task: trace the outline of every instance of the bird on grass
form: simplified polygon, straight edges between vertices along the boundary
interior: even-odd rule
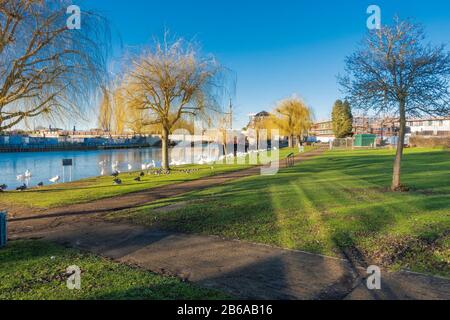
[[[142,171],[140,174],[140,177],[144,177],[145,175],[146,174]]]
[[[113,172],[112,175],[113,177],[117,178],[119,176],[120,172],[117,170]]]
[[[118,178],[117,178],[113,180],[113,185],[121,185],[122,184],[122,180]]]
[[[2,184],[1,186],[0,184],[0,189],[1,191],[5,191],[8,187],[6,184]]]
[[[141,181],[141,177],[139,176],[135,178],[134,181],[139,182]]]
[[[36,185],[39,187],[43,187],[44,185],[44,183],[42,182],[40,182]]]
[[[23,185],[16,188],[16,191],[23,191],[27,190],[27,188],[26,184],[23,184]]]
[[[60,179],[60,176],[56,176],[54,177],[49,179],[49,181],[53,183],[57,183]]]

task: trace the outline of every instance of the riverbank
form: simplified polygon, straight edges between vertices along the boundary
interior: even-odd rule
[[[140,177],[140,181],[135,181],[140,172],[123,172],[119,177],[122,181],[122,185],[113,185],[112,176],[100,176],[84,179],[78,181],[30,189],[24,192],[8,191],[0,194],[0,209],[9,209],[11,214],[23,207],[28,208],[38,208],[42,209],[81,203],[123,195],[140,191],[148,190],[150,192],[154,188],[172,184],[179,184],[184,183],[202,178],[213,177],[228,173],[250,168],[255,165],[249,163],[248,156],[242,164],[237,163],[237,158],[231,163],[219,163],[204,165],[189,165],[178,167],[174,167],[168,175],[159,174],[155,171],[150,171],[150,174]],[[297,154],[299,150],[286,148],[279,150],[279,159],[281,160],[291,153]],[[307,147],[306,151],[312,150],[312,147]]]

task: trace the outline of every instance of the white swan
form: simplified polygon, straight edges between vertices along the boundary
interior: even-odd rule
[[[181,166],[186,164],[186,162],[180,160],[178,161],[176,160],[172,160],[170,164],[172,166]]]
[[[25,178],[31,178],[32,176],[31,172],[27,169],[24,174]]]
[[[55,183],[59,181],[60,180],[60,176],[56,176],[54,177],[49,179],[50,182]]]

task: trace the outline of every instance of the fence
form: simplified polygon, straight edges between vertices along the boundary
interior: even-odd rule
[[[76,150],[93,150],[105,148],[129,148],[148,147],[156,144],[160,138],[150,137],[116,138],[91,137],[81,138],[64,137],[52,138],[21,136],[16,135],[14,136],[0,136],[0,152],[51,151]]]
[[[417,136],[412,136],[410,139],[410,145],[413,147],[445,147],[450,148],[450,136],[448,137],[439,137],[435,136],[431,137]]]
[[[353,149],[354,145],[354,139],[352,138],[338,138],[331,141],[330,142],[330,149]]]

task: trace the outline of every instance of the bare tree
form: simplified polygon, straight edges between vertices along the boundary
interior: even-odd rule
[[[104,45],[108,42],[106,23],[99,17],[87,12],[83,12],[81,29],[70,30],[67,25],[67,9],[71,3],[65,0],[0,0],[0,132],[26,121],[30,118],[44,115],[68,117],[83,108],[102,78],[105,59]]]
[[[149,116],[148,125],[161,124],[162,144],[162,161],[164,169],[169,169],[168,155],[169,141],[169,134],[176,124],[184,117],[199,117],[206,114],[210,111],[217,111],[221,109],[216,94],[220,85],[220,67],[214,57],[210,56],[204,57],[200,56],[198,49],[192,44],[181,39],[171,42],[167,38],[167,34],[162,42],[157,42],[154,48],[148,49],[132,62],[132,68],[125,77],[126,88],[133,88],[127,92],[128,102],[140,109],[148,110]]]
[[[444,45],[436,47],[424,44],[425,35],[422,27],[409,21],[401,21],[396,18],[394,25],[370,32],[358,51],[346,58],[346,76],[339,79],[342,86],[353,106],[367,111],[372,110],[378,113],[385,113],[394,114],[399,120],[400,124],[396,157],[394,163],[392,190],[397,191],[403,189],[400,178],[402,161],[406,130],[406,120],[408,116],[435,115],[448,115],[450,111],[450,95],[449,91],[450,69],[450,54],[446,51]]]

